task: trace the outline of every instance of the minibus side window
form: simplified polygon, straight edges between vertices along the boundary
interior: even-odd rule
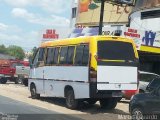
[[[44,61],[44,53],[45,49],[44,48],[40,48],[39,51],[38,61]]]
[[[50,65],[54,63],[54,56],[55,48],[48,48],[47,51],[47,55],[46,64],[49,64]]]
[[[40,48],[39,51],[38,61],[37,66],[44,66],[44,58],[45,52],[45,48]]]
[[[38,60],[39,50],[40,49],[38,49],[35,55],[32,63],[32,67],[37,67]]]
[[[73,60],[74,54],[75,46],[69,46],[68,49],[67,60],[67,64],[73,65],[71,64],[73,64]]]
[[[67,64],[67,55],[68,47],[61,47],[60,56],[59,63],[62,64]]]
[[[84,45],[79,45],[81,46],[77,46],[76,49],[75,61],[75,65],[82,65],[83,53],[83,51]]]
[[[82,64],[83,66],[87,66],[88,65],[89,55],[89,46],[88,45],[84,45],[83,53],[83,57]]]
[[[59,48],[55,48],[54,61],[53,59],[54,64],[58,64],[58,60],[59,52]]]

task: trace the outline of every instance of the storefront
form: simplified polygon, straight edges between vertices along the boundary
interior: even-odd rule
[[[132,38],[135,42],[137,46],[137,49],[139,53],[140,61],[140,70],[145,71],[152,72],[160,74],[160,0],[137,0],[135,7],[124,6],[120,6],[114,5],[107,3],[105,3],[104,16],[104,23],[103,34],[108,35],[114,35],[115,31],[120,31],[122,36],[128,37]],[[94,27],[98,27],[99,23],[100,9],[100,3],[96,0],[79,0],[78,5],[78,10],[76,18],[76,26],[78,27],[80,26],[79,30],[73,30],[73,31],[70,35],[70,37],[74,37],[92,35],[97,35],[98,30],[99,29]],[[125,27],[127,26],[129,22],[130,27]]]
[[[138,29],[144,32],[142,40],[143,43],[139,51],[140,63],[140,69],[144,71],[147,71],[156,73],[160,74],[160,0],[137,0],[136,3],[136,4],[132,12],[129,17],[130,19],[130,27],[134,29]]]

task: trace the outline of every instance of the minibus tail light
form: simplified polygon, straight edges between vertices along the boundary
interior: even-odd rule
[[[97,57],[99,56],[97,55],[93,56],[95,57],[96,61],[102,61],[102,59]]]
[[[97,71],[96,71],[92,69],[90,71],[90,82],[97,82]]]

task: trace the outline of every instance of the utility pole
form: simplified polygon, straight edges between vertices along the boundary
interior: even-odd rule
[[[104,12],[104,8],[105,0],[101,0],[101,6],[100,15],[99,28],[99,35],[102,35],[103,21]]]

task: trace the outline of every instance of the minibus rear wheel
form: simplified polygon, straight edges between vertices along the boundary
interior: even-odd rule
[[[39,99],[40,98],[40,94],[37,94],[35,85],[33,84],[31,84],[30,90],[31,94],[31,98],[34,99]]]
[[[69,109],[74,109],[78,108],[78,100],[75,99],[74,91],[71,89],[70,89],[66,91],[66,104]]]
[[[115,108],[117,104],[118,100],[119,99],[113,98],[107,98],[105,99],[101,99],[100,102],[101,108],[104,108],[110,110]]]

